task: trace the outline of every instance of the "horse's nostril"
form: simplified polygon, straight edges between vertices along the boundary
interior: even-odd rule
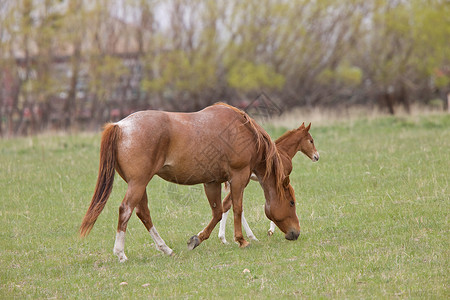
[[[297,231],[291,230],[293,231],[291,231],[287,233],[286,232],[285,238],[288,240],[297,240],[299,236],[300,233]]]
[[[314,160],[317,161],[319,160],[319,154],[317,153],[313,155]]]

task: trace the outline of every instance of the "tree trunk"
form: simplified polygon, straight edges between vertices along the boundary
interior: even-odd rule
[[[72,59],[72,76],[70,81],[70,85],[68,95],[64,109],[64,114],[66,119],[65,122],[65,128],[68,129],[73,126],[76,118],[76,96],[78,80],[79,70],[80,70],[79,66],[81,58],[81,43],[74,42],[74,51]]]

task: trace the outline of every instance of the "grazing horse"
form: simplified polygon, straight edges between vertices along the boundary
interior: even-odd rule
[[[315,147],[313,138],[309,132],[311,126],[311,122],[306,128],[304,122],[299,128],[288,131],[276,140],[275,144],[280,155],[286,176],[289,176],[292,170],[292,160],[298,151],[302,152],[314,162],[319,161],[319,154]],[[225,244],[227,243],[225,236],[225,229],[227,217],[232,204],[230,192],[223,200],[223,207],[224,213],[223,213],[218,236],[221,241]],[[242,212],[242,224],[249,239],[256,240],[257,239],[250,228]],[[271,220],[269,229],[267,234],[272,235],[276,226]],[[255,174],[252,174],[251,179],[257,181],[258,179]],[[227,182],[224,186],[228,187]]]
[[[85,236],[89,233],[107,201],[112,189],[115,171],[127,182],[128,186],[125,196],[119,208],[118,224],[113,252],[122,263],[127,260],[124,250],[125,234],[128,222],[134,209],[153,239],[157,249],[168,255],[174,254],[158,233],[151,220],[146,189],[147,185],[155,174],[172,183],[191,185],[202,183],[212,211],[212,220],[198,235],[194,235],[188,242],[188,248],[193,249],[209,237],[211,232],[222,217],[221,185],[224,181],[230,183],[234,216],[234,231],[235,239],[242,248],[249,244],[243,237],[241,223],[243,192],[249,181],[252,171],[259,177],[265,196],[265,213],[280,229],[288,240],[296,240],[300,233],[300,224],[296,213],[294,191],[284,170],[281,158],[269,135],[252,119],[245,113],[229,105],[219,103],[194,113],[176,113],[157,111],[144,111],[135,113],[116,123],[106,124],[101,141],[99,175],[92,200],[80,227],[80,236]]]

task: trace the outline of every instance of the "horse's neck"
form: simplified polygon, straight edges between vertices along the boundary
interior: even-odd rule
[[[295,155],[299,149],[299,144],[303,137],[303,132],[297,129],[298,130],[293,130],[289,135],[280,140],[275,141],[276,145],[276,146],[280,154],[284,154],[290,159],[292,159]]]
[[[275,180],[275,176],[273,173],[269,174],[265,179],[264,176],[265,170],[255,170],[255,174],[257,175],[260,184],[263,189],[265,198],[266,200],[266,204],[270,204],[273,200],[277,199],[277,192]]]
[[[284,152],[280,152],[279,151],[281,160],[284,170],[284,174],[287,176],[291,173],[293,168],[292,165],[292,157],[288,156],[289,155],[282,153]]]

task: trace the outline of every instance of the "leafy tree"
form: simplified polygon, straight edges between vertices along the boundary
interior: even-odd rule
[[[450,91],[450,6],[444,0],[319,0],[232,0],[226,1],[204,0],[126,0],[122,1],[100,0],[68,0],[62,1],[40,0],[0,0],[0,132],[23,133],[49,126],[50,115],[60,114],[67,128],[75,126],[88,115],[94,127],[109,119],[112,108],[119,108],[122,116],[133,110],[151,107],[174,110],[194,111],[221,99],[234,103],[253,98],[262,91],[268,92],[288,106],[307,105],[349,105],[356,103],[371,105],[377,103],[392,114],[400,103],[408,111],[411,102],[425,103]]]

